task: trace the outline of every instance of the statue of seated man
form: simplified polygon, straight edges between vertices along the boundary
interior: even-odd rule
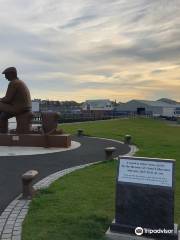
[[[5,77],[9,82],[8,88],[5,97],[1,98],[0,99],[0,133],[7,133],[8,129],[8,119],[10,118],[29,111],[30,113],[32,106],[31,99],[29,90],[25,83],[17,77],[17,71],[15,67],[9,67],[2,72],[2,74],[5,74]]]

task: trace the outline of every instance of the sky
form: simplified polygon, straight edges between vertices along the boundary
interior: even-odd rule
[[[169,98],[180,101],[180,0],[174,0],[97,0],[33,0],[29,1],[21,0],[0,0],[0,72],[10,66],[15,66],[18,71],[19,78],[26,82],[31,92],[32,98],[36,98],[56,100],[74,100],[80,102],[90,99],[109,99],[124,102],[133,99],[144,99],[155,100],[161,98]],[[5,94],[8,82],[1,74],[0,79],[0,97]]]

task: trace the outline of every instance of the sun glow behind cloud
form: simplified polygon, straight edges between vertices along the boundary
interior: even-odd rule
[[[60,1],[52,0],[25,1],[21,0],[1,0],[0,29],[0,44],[1,56],[0,61],[2,70],[8,66],[16,66],[19,71],[19,76],[26,81],[31,90],[32,96],[36,98],[83,101],[86,99],[105,98],[115,99],[119,101],[125,101],[134,98],[155,99],[163,97],[167,97],[180,100],[180,44],[179,40],[180,36],[180,4],[178,0],[169,1],[165,0],[136,0],[132,1],[120,0],[102,0],[98,1],[92,0],[64,0]],[[3,95],[7,84],[1,78],[1,92]]]

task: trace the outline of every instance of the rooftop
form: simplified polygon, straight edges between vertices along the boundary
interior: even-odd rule
[[[180,104],[172,104],[160,101],[156,101],[144,100],[135,100],[137,99],[129,101],[130,102],[134,101],[142,103],[148,105],[156,107],[172,107],[170,108],[180,107]]]

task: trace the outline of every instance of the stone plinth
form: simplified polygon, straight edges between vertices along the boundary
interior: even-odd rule
[[[0,146],[26,146],[33,147],[70,147],[71,145],[71,136],[68,134],[55,135],[51,135],[35,134],[0,134]]]
[[[108,229],[108,231],[106,233],[106,239],[111,240],[155,240],[152,238],[148,238],[135,236],[134,234],[132,235],[133,234],[119,233],[110,231],[110,229]]]
[[[109,229],[111,228],[109,228],[106,233],[106,239],[109,240],[157,240],[157,238],[155,239],[156,238],[151,238],[147,237],[137,236],[134,234],[121,233],[115,232],[113,232]],[[176,239],[180,240],[180,231],[178,231],[178,236],[177,236],[178,238]],[[177,228],[177,225],[175,225],[175,228]]]

